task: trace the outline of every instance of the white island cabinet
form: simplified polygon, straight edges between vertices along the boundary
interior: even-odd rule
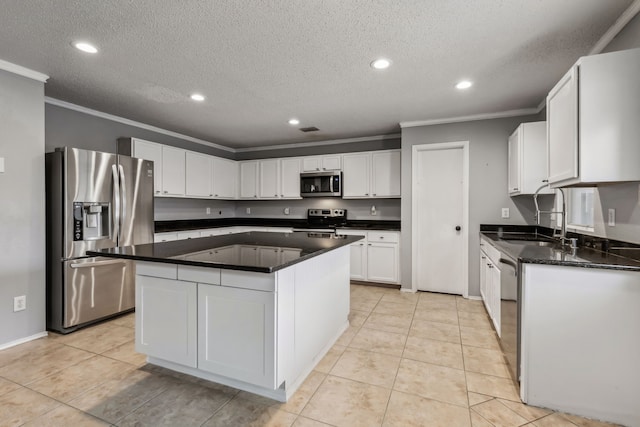
[[[349,246],[345,245],[290,265],[271,273],[209,267],[158,262],[137,261],[136,304],[136,351],[147,354],[149,363],[282,401],[289,398],[348,326],[349,300]],[[276,261],[284,263],[292,261],[283,255]]]

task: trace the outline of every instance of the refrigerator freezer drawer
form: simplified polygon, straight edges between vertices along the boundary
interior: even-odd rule
[[[135,303],[135,264],[131,261],[100,257],[71,260],[64,262],[64,296],[65,302],[63,327],[67,328],[109,316],[133,308]]]

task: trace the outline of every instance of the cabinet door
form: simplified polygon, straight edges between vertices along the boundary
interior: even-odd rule
[[[398,244],[374,243],[368,243],[367,248],[367,277],[368,281],[398,283]]]
[[[342,170],[342,155],[327,155],[322,157],[321,161],[322,165],[322,170],[328,170],[326,171],[335,170]]]
[[[480,276],[480,289],[481,297],[486,309],[487,305],[487,293],[486,289],[487,283],[486,279],[487,279],[486,275],[487,265],[487,257],[485,253],[481,249],[480,254],[480,266],[479,270]]]
[[[135,333],[136,337],[135,350],[150,356],[195,368],[197,364],[197,284],[168,279],[136,275],[136,324]]]
[[[367,257],[366,244],[362,241],[350,244],[350,279],[357,280],[366,281],[367,279],[366,275],[367,271]]]
[[[178,240],[178,238],[177,233],[157,233],[155,234],[154,235],[154,243],[172,241]]]
[[[186,178],[186,195],[193,197],[209,197],[213,196],[211,185],[212,181],[211,174],[211,160],[210,156],[204,154],[187,151],[185,156],[186,168],[185,174]]]
[[[357,154],[348,154],[343,156],[344,167],[343,172],[343,198],[366,198],[370,197],[370,177],[371,157],[370,153],[359,153]]]
[[[280,197],[287,199],[300,199],[300,176],[301,168],[300,163],[301,163],[299,158],[285,158],[280,160]]]
[[[213,171],[212,172],[213,182],[212,186],[214,198],[225,199],[232,199],[236,198],[238,177],[238,166],[236,161],[215,157],[213,157],[212,167]]]
[[[300,249],[288,248],[284,248],[282,249],[281,250],[281,262],[284,263],[288,263],[286,262],[297,260],[301,255],[302,250]]]
[[[578,95],[577,68],[573,67],[550,92],[547,98],[547,146],[549,183],[552,184],[579,176],[578,165]]]
[[[279,264],[281,258],[280,253],[280,248],[269,248],[265,247],[258,249],[258,255],[259,265],[264,266],[273,266]]]
[[[168,146],[162,146],[162,179],[163,187],[162,194],[166,196],[185,196],[185,150],[180,149]]]
[[[373,152],[371,155],[371,163],[372,167],[371,178],[371,195],[374,197],[401,197],[400,184],[401,178],[400,174],[401,162],[401,155],[400,151],[385,151],[383,152]]]
[[[275,374],[275,293],[211,285],[198,284],[198,369],[243,381],[252,384],[273,389],[277,388]]]
[[[304,157],[302,160],[302,168],[303,172],[311,172],[320,171],[322,166],[321,161],[322,163],[321,157],[319,156],[313,156],[309,157]]]
[[[279,163],[278,159],[259,160],[259,175],[258,179],[259,191],[259,198],[264,199],[272,199],[279,198]]]
[[[132,156],[135,157],[153,161],[154,163],[154,195],[162,195],[162,173],[163,169],[162,154],[162,145],[150,142],[133,139]]]
[[[258,166],[258,161],[247,161],[240,163],[240,191],[239,198],[257,198],[257,188]]]
[[[520,162],[521,154],[521,126],[519,126],[513,134],[508,138],[508,193],[512,195],[520,194],[521,190],[521,166]]]

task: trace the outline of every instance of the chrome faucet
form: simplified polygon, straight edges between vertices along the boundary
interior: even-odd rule
[[[538,197],[540,191],[549,185],[547,180],[543,180],[544,184],[535,191],[533,198],[536,212],[535,217],[536,224],[540,226],[540,214],[560,214],[562,218],[560,233],[558,235],[556,226],[553,227],[554,231],[553,236],[555,238],[559,238],[562,245],[566,245],[568,240],[572,249],[577,248],[577,239],[566,239],[566,196],[563,188],[557,188],[562,195],[562,211],[556,211],[552,210],[546,211],[539,210]]]

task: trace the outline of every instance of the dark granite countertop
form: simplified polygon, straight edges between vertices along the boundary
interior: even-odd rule
[[[553,238],[551,229],[537,226],[494,226],[482,225],[480,234],[487,237],[492,244],[503,253],[515,260],[523,263],[557,265],[591,268],[627,270],[640,271],[640,246],[624,242],[613,241],[605,239],[573,233],[568,233],[567,238],[578,238],[578,249],[574,250],[561,246],[558,240]]]
[[[360,240],[361,236],[333,236],[329,237],[325,234],[301,232],[286,233],[266,232],[247,232],[234,234],[174,241],[113,248],[100,251],[87,251],[87,255],[129,259],[143,261],[167,263],[267,273],[271,273]]]
[[[268,218],[224,218],[220,219],[205,219],[183,220],[155,221],[155,233],[178,231],[183,231],[222,227],[241,226],[277,227],[306,228],[317,228],[312,226],[309,226],[306,219]],[[374,230],[400,230],[400,221],[384,220],[347,220],[346,225],[337,228],[344,228]]]

